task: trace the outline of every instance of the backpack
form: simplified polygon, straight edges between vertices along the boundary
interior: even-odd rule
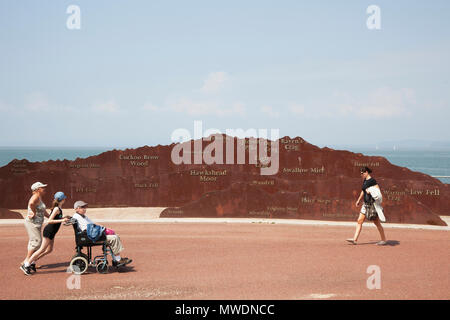
[[[105,228],[97,225],[95,224],[88,224],[87,227],[87,236],[91,241],[95,242],[99,240],[105,230]]]

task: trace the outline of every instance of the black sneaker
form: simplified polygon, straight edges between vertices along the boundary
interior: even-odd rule
[[[121,258],[121,260],[119,261],[113,260],[113,266],[116,267],[124,266],[132,262],[132,259],[125,258]]]
[[[30,271],[36,272],[36,264],[34,263],[32,264],[31,264],[29,268],[30,268]]]
[[[24,273],[24,274],[28,276],[31,275],[30,268],[31,267],[25,267],[25,264],[22,264],[20,267],[20,268]]]

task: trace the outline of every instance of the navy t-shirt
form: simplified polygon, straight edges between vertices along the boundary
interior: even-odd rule
[[[364,201],[365,203],[369,203],[371,201],[372,197],[371,195],[366,192],[366,189],[372,186],[378,185],[375,179],[373,178],[371,178],[367,180],[365,179],[362,186],[362,190],[364,193]]]

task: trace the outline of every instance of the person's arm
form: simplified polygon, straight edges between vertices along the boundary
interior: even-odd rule
[[[361,201],[362,196],[363,198],[364,193],[362,190],[361,192],[356,203],[356,206],[358,206],[360,201]]]
[[[47,210],[44,211],[44,215],[46,218],[50,218],[50,214],[48,214]]]
[[[84,231],[86,228],[86,223],[82,216],[77,213],[75,214],[71,217],[77,221],[78,228],[80,231]]]
[[[37,201],[38,203],[38,197],[35,195],[33,195],[30,200],[29,202],[29,206],[31,210],[32,214],[30,215],[28,212],[27,216],[29,219],[33,219],[35,217],[36,213]]]
[[[55,217],[59,212],[60,209],[57,207],[56,206],[53,210],[52,214],[50,216],[48,221],[46,222],[49,224],[53,224],[65,222],[69,220],[69,219],[66,218],[62,219],[55,219]]]

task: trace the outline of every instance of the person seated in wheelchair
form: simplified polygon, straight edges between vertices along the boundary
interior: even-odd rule
[[[116,234],[107,234],[111,232],[107,232],[105,242],[111,249],[114,255],[113,266],[123,266],[128,264],[132,262],[132,260],[127,258],[122,258],[119,254],[124,248],[121,241],[119,236]],[[76,220],[79,230],[83,231],[87,230],[89,224],[94,225],[94,222],[87,217],[86,214],[88,204],[83,201],[76,201],[74,205],[75,213],[72,217],[72,219]]]

